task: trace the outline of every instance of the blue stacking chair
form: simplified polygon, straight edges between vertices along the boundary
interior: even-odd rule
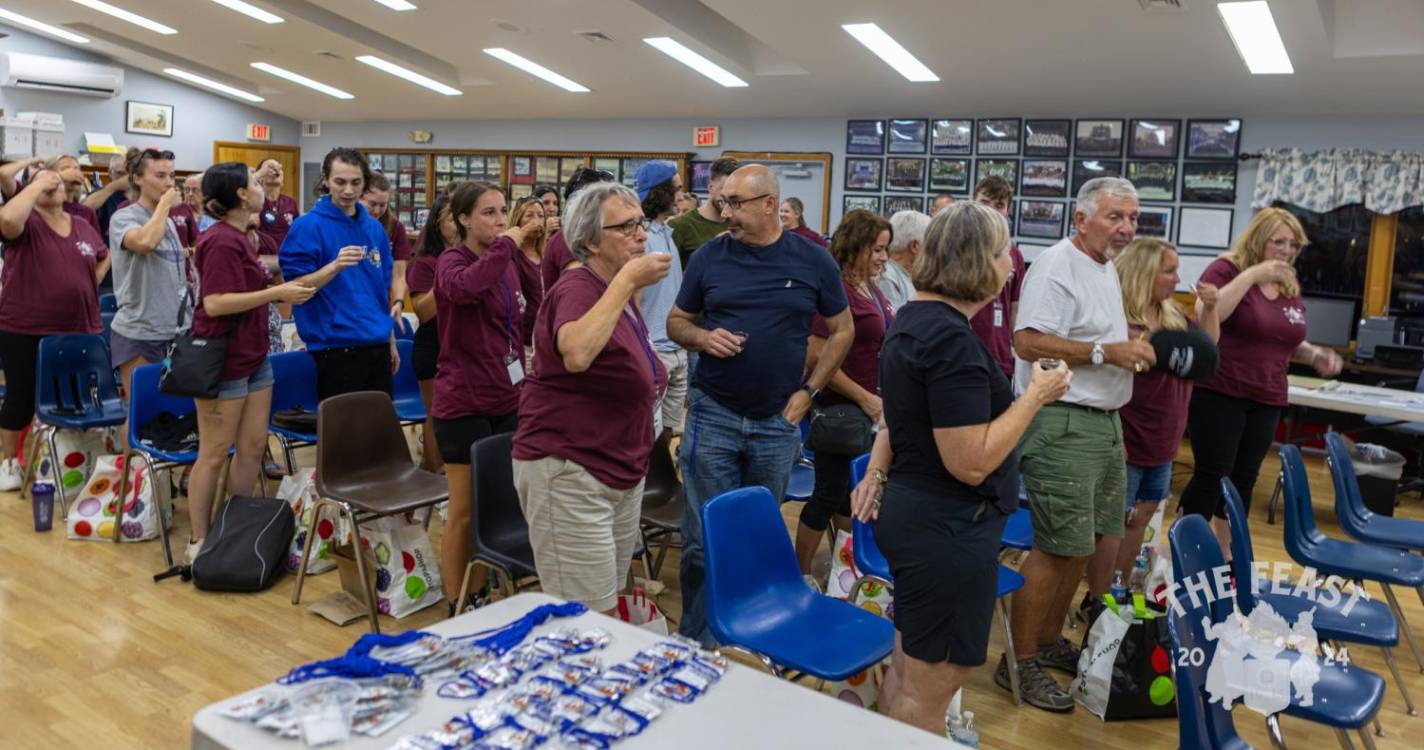
[[[36,398],[36,417],[43,428],[51,457],[59,456],[54,436],[61,429],[79,430],[121,425],[128,415],[120,394],[112,366],[108,347],[100,336],[86,333],[43,337],[38,350]],[[55,482],[63,513],[67,516],[67,492],[62,482]]]
[[[197,451],[172,452],[143,444],[138,437],[141,429],[160,414],[166,412],[180,418],[195,413],[195,402],[189,398],[166,395],[159,390],[163,365],[151,364],[136,368],[133,374],[130,397],[130,416],[128,427],[129,460],[136,456],[145,462],[150,477],[157,478],[157,470],[193,465],[198,457]],[[160,534],[166,566],[172,566],[173,560],[166,527]]]
[[[1252,612],[1259,601],[1265,603],[1288,621],[1293,621],[1303,612],[1313,609],[1313,626],[1320,640],[1360,644],[1381,648],[1410,715],[1417,715],[1407,686],[1401,676],[1392,649],[1399,642],[1399,625],[1388,605],[1380,601],[1359,599],[1350,604],[1348,598],[1330,605],[1306,597],[1264,590],[1255,593],[1250,583],[1255,577],[1253,545],[1243,503],[1230,478],[1222,477],[1221,488],[1231,532],[1232,570],[1237,582],[1236,601],[1243,614]]]
[[[783,677],[786,669],[825,680],[844,680],[883,660],[892,650],[895,630],[889,621],[846,602],[814,592],[804,581],[775,498],[765,487],[747,487],[726,492],[706,502],[700,510],[704,537],[707,614],[710,631],[725,648],[740,650],[761,661],[774,676]]]
[[[117,312],[103,312],[100,314],[102,327],[102,336],[106,346],[110,345],[112,328],[113,321]]]
[[[396,340],[400,366],[394,377],[392,398],[398,417],[403,424],[421,424],[426,421],[427,415],[412,362],[413,341],[404,338]]]
[[[99,310],[101,314],[106,312],[110,313],[117,312],[118,307],[115,293],[106,293],[99,296],[98,300],[99,304]]]
[[[269,360],[273,369],[274,382],[270,413],[301,407],[312,414],[318,413],[318,401],[316,388],[317,378],[315,363],[310,354],[304,351],[293,351],[269,355]],[[269,432],[277,437],[282,448],[288,474],[294,474],[296,470],[293,453],[295,448],[317,443],[316,433],[304,433],[269,423]]]
[[[398,342],[402,340],[409,341],[413,341],[415,332],[415,328],[405,316],[401,315],[395,319],[394,332]]]
[[[1319,677],[1313,688],[1313,703],[1303,707],[1295,696],[1281,714],[1332,727],[1343,747],[1352,747],[1346,730],[1357,730],[1367,749],[1374,750],[1374,742],[1363,728],[1377,715],[1386,688],[1382,678],[1356,665],[1325,664],[1319,664]],[[1178,519],[1169,532],[1174,578],[1179,592],[1187,590],[1186,581],[1202,576],[1214,581],[1214,571],[1226,566],[1221,549],[1205,518],[1194,514]],[[1201,602],[1188,595],[1180,593],[1175,596],[1177,606],[1182,606],[1190,625],[1201,628],[1201,639],[1205,641],[1203,618],[1215,625],[1234,615],[1235,599],[1212,597],[1211,601]],[[1274,744],[1283,747],[1277,714],[1267,716],[1266,723]],[[1300,658],[1300,653],[1285,648],[1276,658],[1293,662]],[[1217,714],[1209,710],[1206,714],[1206,723],[1211,727]],[[1207,707],[1224,710],[1218,702]]]
[[[793,465],[789,475],[783,501],[808,501],[813,493],[815,477],[814,468],[814,453],[805,445],[809,431],[809,417],[802,419],[798,426],[801,439],[801,454]],[[827,531],[834,547],[834,527],[829,527]]]
[[[1424,522],[1397,518],[1376,514],[1365,506],[1349,452],[1342,434],[1332,431],[1326,433],[1327,457],[1335,491],[1336,507],[1339,524],[1349,536],[1364,543],[1415,551],[1424,549]]]
[[[1032,540],[1033,532],[1030,513],[1027,508],[1019,507],[1007,520],[1001,539],[1001,547],[1022,551],[1032,550]]]
[[[1400,628],[1422,671],[1424,666],[1411,629],[1392,589],[1392,585],[1410,586],[1424,601],[1424,591],[1419,590],[1424,583],[1424,558],[1400,550],[1328,538],[1316,528],[1309,485],[1299,448],[1291,443],[1280,446],[1282,490],[1286,511],[1284,544],[1288,554],[1298,563],[1312,567],[1324,575],[1336,575],[1346,579],[1375,581],[1381,585]]]

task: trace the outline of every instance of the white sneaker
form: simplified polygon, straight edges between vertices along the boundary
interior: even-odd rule
[[[16,491],[22,486],[23,472],[17,458],[7,458],[0,462],[0,491]]]
[[[191,565],[200,554],[204,540],[198,540],[196,541],[191,541],[187,544],[185,552],[185,564]]]

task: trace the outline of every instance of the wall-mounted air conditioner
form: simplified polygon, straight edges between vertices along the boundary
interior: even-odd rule
[[[0,52],[0,86],[34,89],[101,97],[115,97],[122,91],[124,72],[121,68],[106,65],[18,52]]]

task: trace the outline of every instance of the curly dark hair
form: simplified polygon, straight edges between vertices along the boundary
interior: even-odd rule
[[[860,254],[870,247],[874,246],[881,232],[891,232],[893,241],[893,230],[888,220],[881,216],[864,209],[854,209],[843,216],[832,237],[829,248],[830,253],[840,267],[843,275],[852,268]]]
[[[679,191],[675,189],[673,181],[669,179],[651,188],[646,199],[643,200],[641,205],[645,216],[651,219],[655,219],[664,215],[675,212],[675,207]]]
[[[326,182],[330,174],[333,162],[337,161],[360,168],[363,179],[363,187],[370,184],[372,177],[372,172],[367,160],[359,150],[349,147],[337,147],[330,150],[323,159],[320,178],[315,188],[315,193],[318,197],[326,195],[330,192]]]

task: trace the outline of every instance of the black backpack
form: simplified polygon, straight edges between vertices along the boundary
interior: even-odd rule
[[[176,575],[204,590],[217,591],[256,592],[270,587],[280,573],[285,569],[289,546],[294,534],[295,520],[289,503],[279,498],[232,497],[220,511],[203,543],[200,553],[190,566],[180,565],[154,576],[155,582]]]

